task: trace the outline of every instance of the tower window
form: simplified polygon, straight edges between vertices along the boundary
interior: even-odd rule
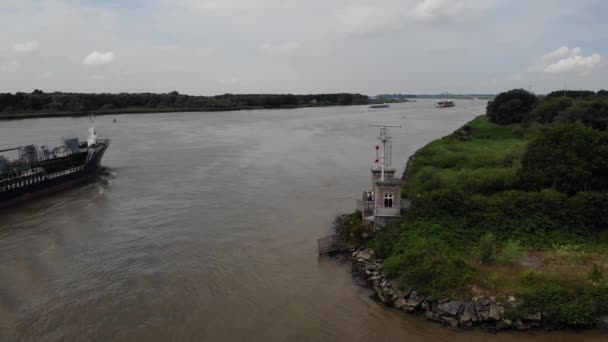
[[[391,193],[385,193],[384,196],[384,207],[387,208],[392,208],[393,206],[393,194]]]

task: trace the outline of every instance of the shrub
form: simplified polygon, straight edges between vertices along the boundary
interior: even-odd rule
[[[547,187],[552,187],[569,194],[592,189],[601,190],[596,187],[608,184],[608,164],[602,160],[608,157],[608,139],[602,136],[608,133],[602,133],[580,125],[563,125],[547,132],[531,142],[522,158],[521,181],[527,188],[535,190]]]
[[[494,261],[496,256],[496,247],[497,243],[496,239],[492,233],[487,233],[481,237],[479,241],[479,258],[482,263],[490,263]]]
[[[594,264],[589,276],[589,280],[593,283],[599,283],[604,281],[603,273],[599,265],[598,264]]]
[[[521,278],[521,283],[528,286],[534,285],[536,284],[538,280],[538,276],[537,272],[533,269],[529,269],[525,271],[524,271]]]
[[[437,297],[451,297],[462,293],[467,290],[465,284],[474,270],[453,250],[443,241],[436,236],[427,233],[407,232],[401,236],[395,250],[395,254],[384,261],[384,269],[390,275],[397,278],[402,286],[415,289],[424,293],[428,293]]]
[[[572,105],[573,101],[571,98],[565,97],[558,97],[556,98],[547,99],[543,101],[532,111],[526,116],[525,121],[530,122],[551,123],[558,114]]]
[[[585,125],[598,130],[605,131],[608,127],[608,101],[601,99],[590,101],[584,101],[582,100],[576,101],[568,108],[560,112],[560,113],[554,120],[563,123],[582,123]]]
[[[537,102],[537,97],[533,94],[523,89],[515,89],[501,93],[493,100],[488,103],[486,113],[490,121],[502,125],[522,122],[523,118],[533,109]]]
[[[518,263],[522,258],[524,254],[523,248],[519,242],[514,240],[510,240],[506,242],[506,243],[498,253],[496,257],[497,263],[505,265],[513,265]]]
[[[604,285],[593,286],[587,285],[582,286],[567,288],[557,282],[546,280],[539,285],[533,288],[522,296],[523,302],[521,305],[521,310],[529,313],[538,312],[542,312],[543,318],[546,322],[558,325],[563,325],[578,326],[582,327],[595,324],[596,318],[601,317],[608,314],[608,288]]]

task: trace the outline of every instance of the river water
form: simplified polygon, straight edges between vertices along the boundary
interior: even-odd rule
[[[328,235],[334,215],[353,211],[356,198],[368,185],[377,129],[367,125],[375,123],[401,124],[404,128],[392,130],[394,165],[401,171],[408,156],[433,139],[448,134],[486,109],[483,101],[460,100],[453,109],[435,109],[431,101],[398,104],[386,109],[369,109],[359,106],[348,107],[224,112],[123,115],[97,117],[97,130],[114,140],[103,161],[109,172],[95,183],[3,211],[0,223],[0,341],[255,341],[485,341],[536,341],[601,340],[606,332],[505,333],[494,335],[479,331],[452,330],[393,310],[370,300],[368,291],[353,284],[348,266],[334,260],[317,258],[316,239]],[[0,122],[0,147],[34,143],[57,145],[61,136],[80,135],[83,139],[90,121],[86,118],[50,118]]]

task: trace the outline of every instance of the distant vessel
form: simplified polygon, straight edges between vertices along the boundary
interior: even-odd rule
[[[0,150],[0,152],[18,151],[18,159],[10,160],[4,156],[0,155],[0,208],[23,202],[30,199],[62,190],[71,187],[89,180],[98,173],[101,168],[101,160],[110,143],[110,139],[97,139],[97,133],[95,127],[90,127],[88,140],[79,142],[78,138],[72,138],[64,139],[64,144],[51,150],[43,146],[30,145]]]
[[[389,104],[385,103],[381,103],[383,104],[374,104],[367,107],[369,108],[386,108],[390,107]]]
[[[437,102],[436,106],[437,108],[441,108],[454,107],[455,106],[454,102],[450,101],[439,101],[441,102]]]

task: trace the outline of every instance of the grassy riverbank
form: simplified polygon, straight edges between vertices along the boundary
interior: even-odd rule
[[[599,318],[608,316],[608,288],[605,275],[608,269],[605,260],[608,250],[608,193],[605,189],[606,171],[605,154],[608,149],[608,133],[583,126],[558,122],[541,123],[531,120],[501,125],[490,122],[488,116],[483,114],[448,136],[430,143],[418,152],[409,169],[402,195],[412,201],[413,206],[400,223],[384,228],[370,244],[384,259],[384,270],[403,286],[425,292],[439,298],[470,298],[474,296],[493,296],[503,303],[510,303],[508,314],[514,318],[542,312],[544,323],[558,326],[587,326],[599,323]],[[589,181],[578,179],[586,174]],[[544,151],[549,143],[551,151]]]

